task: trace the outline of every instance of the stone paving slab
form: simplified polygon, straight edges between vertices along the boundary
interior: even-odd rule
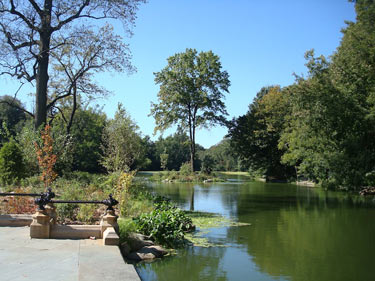
[[[30,230],[29,227],[0,227],[0,281],[50,280],[59,281],[95,281],[110,280],[141,281],[133,265],[124,262],[117,246],[101,246],[102,240],[78,240],[56,239],[30,239],[29,234]]]

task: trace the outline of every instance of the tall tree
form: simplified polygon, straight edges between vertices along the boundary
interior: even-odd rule
[[[279,86],[263,87],[249,107],[249,111],[244,115],[233,120],[229,127],[229,135],[231,138],[231,145],[234,150],[249,167],[253,173],[258,174],[265,175],[267,180],[277,179],[278,180],[284,180],[290,177],[292,173],[290,166],[281,163],[281,157],[284,152],[278,149],[278,142],[283,129],[285,117],[289,115],[288,108],[288,100],[286,90],[281,90]]]
[[[173,125],[177,124],[183,129],[189,131],[190,151],[190,161],[192,170],[194,170],[195,148],[195,139],[196,129],[202,127],[209,127],[218,124],[223,125],[226,123],[225,116],[227,114],[224,102],[223,104],[224,93],[228,93],[230,84],[228,72],[222,71],[222,67],[218,56],[211,51],[198,53],[195,49],[186,49],[185,53],[178,53],[168,58],[168,65],[159,72],[155,73],[155,82],[161,86],[158,95],[159,104],[151,104],[151,115],[155,118],[156,124],[155,131],[163,131]]]
[[[35,125],[37,127],[46,122],[48,110],[54,105],[48,102],[49,66],[52,52],[65,47],[65,43],[69,41],[71,34],[70,30],[76,26],[85,25],[87,29],[93,29],[89,22],[110,19],[119,19],[123,24],[128,34],[132,33],[129,28],[134,22],[137,9],[142,0],[99,1],[89,0],[76,1],[64,0],[0,0],[0,33],[1,37],[0,46],[0,74],[6,74],[21,80],[22,83],[36,81],[36,102]]]
[[[348,26],[343,31],[343,38],[331,61],[327,61],[324,57],[315,58],[313,52],[308,52],[306,57],[308,60],[307,65],[309,72],[307,79],[299,78],[292,89],[291,101],[292,117],[280,140],[280,145],[287,150],[282,159],[287,163],[297,163],[300,172],[329,187],[358,188],[365,185],[373,185],[374,181],[370,178],[375,174],[375,147],[374,143],[375,131],[375,31],[375,2],[368,0],[357,0],[355,6],[357,15],[356,22],[347,22]]]

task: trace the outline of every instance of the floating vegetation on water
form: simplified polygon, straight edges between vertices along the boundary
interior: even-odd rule
[[[211,242],[204,236],[209,233],[211,228],[229,227],[248,226],[252,224],[246,223],[237,222],[233,220],[214,213],[202,212],[186,211],[186,215],[192,218],[193,224],[199,229],[193,233],[185,234],[185,239],[194,246],[203,247],[228,247],[224,244],[215,243]]]
[[[225,245],[217,243],[213,243],[208,240],[208,238],[204,237],[202,237],[203,234],[199,232],[198,233],[190,234],[192,233],[188,234],[185,235],[185,239],[187,240],[190,245],[198,247],[206,247],[204,248],[213,247],[228,247],[228,245]]]
[[[200,230],[204,229],[222,227],[229,227],[244,226],[248,226],[252,224],[238,222],[232,219],[224,217],[218,214],[214,213],[205,212],[185,211],[186,215],[190,217],[192,220],[194,225],[200,229]]]

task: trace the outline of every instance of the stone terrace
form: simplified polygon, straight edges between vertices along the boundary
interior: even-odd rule
[[[86,240],[50,239],[30,239],[30,227],[0,227],[0,280],[5,281],[43,280],[66,281],[99,281],[108,280],[115,281],[119,280],[130,281],[141,281],[133,265],[124,263],[118,246],[102,246],[102,240]]]

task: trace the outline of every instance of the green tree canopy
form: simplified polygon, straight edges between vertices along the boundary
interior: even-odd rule
[[[228,93],[230,84],[228,72],[222,71],[222,67],[218,56],[211,51],[198,53],[195,49],[186,49],[185,53],[178,53],[168,58],[168,65],[159,72],[154,73],[155,77],[155,82],[161,86],[158,95],[158,104],[152,103],[151,108],[151,115],[155,118],[156,124],[155,131],[163,131],[177,123],[182,129],[189,131],[190,149],[190,161],[192,169],[194,170],[195,147],[195,137],[196,129],[202,127],[208,127],[218,124],[225,124],[227,114],[225,105],[223,101],[224,97],[224,93]]]
[[[139,131],[138,133],[139,128],[136,123],[132,120],[130,116],[123,107],[122,104],[119,104],[113,120],[109,120],[104,130],[103,139],[103,156],[102,165],[109,171],[129,171],[136,162],[136,161],[140,162],[140,159],[144,157],[144,150],[142,145],[142,141]]]
[[[6,136],[8,132],[11,136],[15,136],[17,132],[21,130],[22,126],[20,126],[26,119],[26,114],[25,114],[23,106],[19,100],[10,96],[4,95],[6,96],[0,96],[0,144],[8,140]],[[5,123],[5,129],[3,127]]]
[[[229,127],[229,135],[231,138],[231,145],[240,157],[249,167],[250,171],[255,174],[264,175],[268,179],[280,179],[284,180],[288,178],[292,175],[292,169],[287,165],[281,163],[282,151],[278,149],[278,142],[284,126],[284,120],[289,113],[287,90],[282,91],[279,86],[269,86],[261,89],[258,93],[252,104],[250,103],[248,113],[233,120]]]
[[[298,164],[299,172],[328,186],[336,187],[355,188],[368,184],[367,177],[375,171],[375,147],[374,143],[375,133],[375,120],[374,116],[375,92],[375,1],[357,0],[355,5],[357,16],[356,22],[347,22],[347,26],[343,31],[343,37],[340,45],[330,61],[323,57],[316,58],[311,50],[306,56],[309,73],[307,78],[299,77],[296,82],[291,88],[291,108],[292,112],[287,127],[281,137],[279,146],[287,150],[282,159],[285,163]]]
[[[22,157],[22,153],[19,147],[15,141],[11,139],[11,141],[4,144],[0,151],[0,182],[4,184],[9,184],[16,180],[20,179],[24,176],[25,168],[24,163]]]

